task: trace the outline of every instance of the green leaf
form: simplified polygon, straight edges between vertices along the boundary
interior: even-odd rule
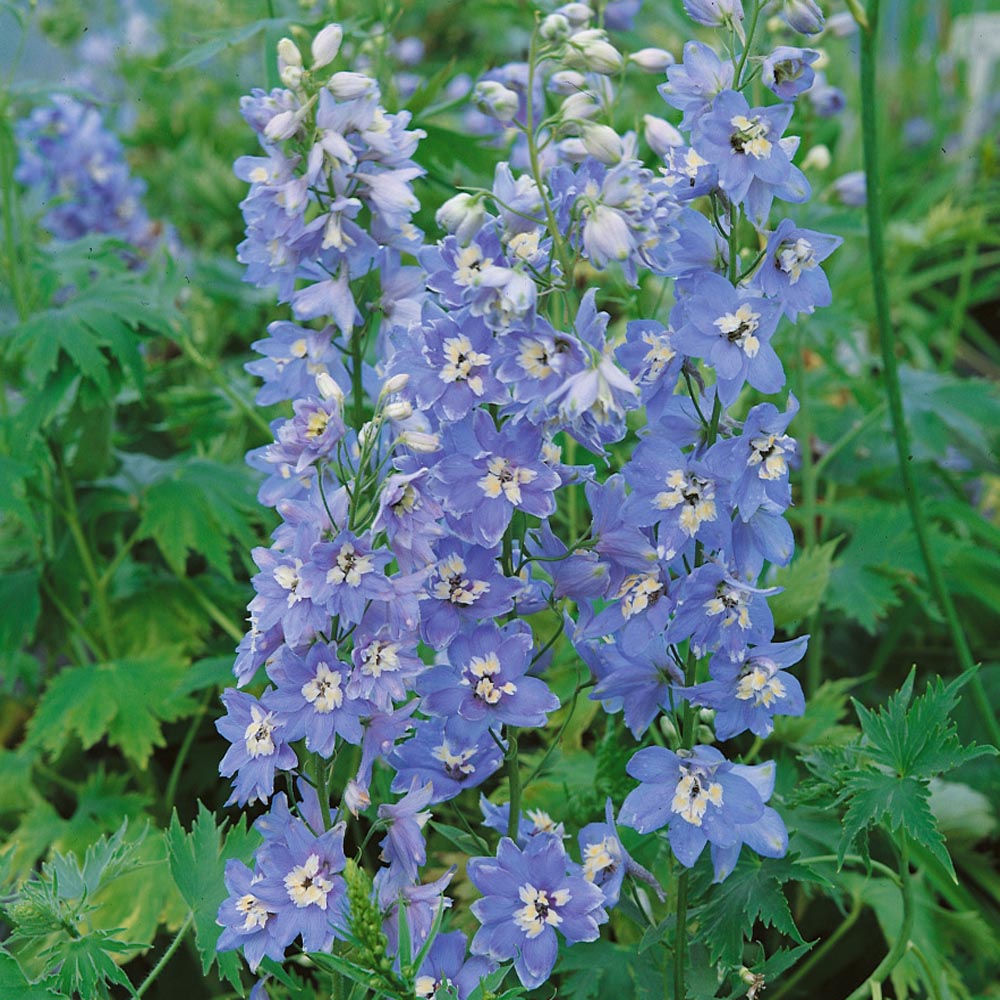
[[[233,539],[248,548],[254,540],[248,525],[248,515],[255,513],[257,507],[251,482],[245,471],[204,459],[190,459],[150,486],[145,495],[139,537],[154,539],[167,563],[177,575],[184,577],[188,552],[199,554],[229,579],[232,575],[229,554]]]
[[[56,1000],[66,995],[40,984],[33,984],[28,980],[17,961],[13,956],[0,947],[0,997],[7,997],[18,1000]]]
[[[214,33],[204,41],[194,47],[169,66],[171,70],[180,70],[195,66],[207,61],[226,49],[237,45],[254,37],[261,32],[278,31],[284,33],[293,22],[291,18],[269,18],[259,20],[238,28],[228,28]]]
[[[762,859],[744,854],[736,868],[722,883],[714,887],[702,914],[703,922],[713,930],[707,943],[714,960],[737,964],[742,955],[744,940],[752,939],[756,922],[772,927],[791,938],[799,945],[804,943],[792,916],[782,885],[789,881],[816,881],[818,877],[807,866],[799,865],[790,859]]]
[[[175,812],[166,835],[170,869],[177,887],[194,914],[197,949],[201,957],[203,973],[207,974],[213,963],[217,963],[220,975],[229,981],[237,990],[241,989],[239,976],[240,964],[238,956],[234,952],[216,953],[216,944],[223,929],[215,922],[218,909],[226,894],[224,875],[226,862],[233,858],[248,862],[261,838],[247,827],[245,815],[240,817],[239,823],[227,831],[225,823],[218,825],[213,814],[200,802],[199,810],[189,833],[184,830]]]
[[[43,953],[49,967],[53,969],[51,980],[59,990],[68,995],[78,995],[89,1000],[109,997],[108,983],[113,983],[123,987],[133,996],[135,992],[128,977],[115,961],[113,955],[133,950],[134,946],[117,940],[105,932],[93,931],[78,938],[64,938]]]
[[[42,869],[58,888],[58,897],[67,900],[89,897],[96,893],[101,886],[136,868],[134,857],[145,836],[143,831],[137,840],[125,841],[129,822],[126,818],[112,837],[103,836],[88,847],[82,867],[75,855],[56,854]]]
[[[140,767],[144,768],[154,747],[164,745],[161,723],[176,720],[194,709],[195,703],[188,697],[177,692],[187,668],[184,661],[172,649],[161,649],[147,655],[64,669],[57,674],[44,692],[28,730],[28,745],[43,747],[55,754],[61,753],[73,735],[78,736],[84,748],[88,749],[104,738]]]
[[[770,585],[781,586],[785,589],[768,600],[774,615],[776,628],[790,629],[808,617],[820,607],[829,582],[834,554],[840,542],[839,537],[812,548],[802,550],[792,561],[788,567],[778,567],[768,581]]]
[[[432,821],[432,827],[460,851],[469,856],[483,855],[492,853],[485,841],[481,838],[459,828],[435,821]]]

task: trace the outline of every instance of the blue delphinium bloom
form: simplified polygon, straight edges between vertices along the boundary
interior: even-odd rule
[[[216,921],[224,928],[216,946],[219,951],[241,949],[252,972],[256,970],[263,958],[267,957],[279,962],[283,960],[285,948],[274,935],[276,914],[255,893],[255,885],[263,878],[237,859],[231,859],[226,862],[224,879],[229,896],[221,903]]]
[[[683,0],[684,10],[696,23],[711,27],[716,27],[727,25],[734,27],[743,21],[744,15],[742,0]]]
[[[216,728],[231,744],[220,764],[220,774],[226,778],[236,774],[234,790],[227,803],[243,806],[259,800],[266,802],[272,794],[276,770],[293,770],[298,764],[296,755],[283,736],[284,723],[274,712],[248,693],[227,689],[221,697],[228,714],[216,721]]]
[[[491,547],[499,543],[516,509],[543,519],[556,511],[554,492],[560,485],[560,478],[542,459],[542,435],[533,427],[508,423],[498,429],[487,411],[477,409],[472,422],[474,439],[466,448],[458,447],[439,462],[434,471],[442,486],[440,494],[454,533],[468,541]]]
[[[346,688],[348,697],[367,699],[382,710],[390,710],[394,701],[404,701],[414,678],[423,671],[424,665],[416,650],[417,637],[410,631],[399,627],[392,619],[387,605],[374,603],[369,606],[355,632],[351,656],[354,668]]]
[[[277,402],[295,399],[316,393],[316,374],[325,370],[343,388],[350,385],[350,379],[339,353],[333,345],[330,327],[319,330],[309,329],[288,321],[277,321],[270,324],[267,329],[269,336],[250,345],[262,358],[243,365],[246,371],[263,379],[264,383],[258,391],[254,402],[259,406],[267,406]]]
[[[468,943],[465,934],[459,931],[437,934],[417,972],[414,989],[417,1000],[436,1000],[440,990],[453,989],[460,1000],[466,1000],[484,978],[496,968],[496,963],[484,956],[467,956]]]
[[[531,664],[532,636],[530,628],[524,622],[510,622],[501,628],[490,622],[455,637],[448,648],[447,655],[450,665],[433,667],[418,680],[418,690],[423,696],[422,709],[430,714],[449,716],[455,713],[472,722],[481,722],[486,726],[508,725],[532,727],[545,725],[547,713],[559,708],[559,701],[542,679],[525,675]]]
[[[380,843],[383,858],[389,863],[388,881],[400,886],[410,884],[418,879],[420,867],[426,863],[426,844],[421,830],[432,814],[422,811],[433,798],[433,784],[429,781],[421,787],[419,779],[415,778],[403,799],[394,804],[385,803],[378,807],[378,818],[389,821],[387,833]]]
[[[434,561],[432,542],[444,534],[444,529],[436,522],[444,515],[441,506],[428,487],[429,468],[417,466],[411,457],[396,460],[398,471],[387,476],[383,482],[379,496],[379,508],[371,529],[374,534],[384,530],[390,546],[402,570],[409,571],[429,564]]]
[[[699,658],[709,651],[722,650],[732,661],[738,661],[747,644],[768,642],[774,634],[774,620],[765,597],[774,590],[760,590],[733,577],[723,565],[711,562],[693,570],[691,574],[679,580],[676,591],[677,609],[668,631],[669,640],[675,643],[690,638],[694,652]]]
[[[718,166],[720,190],[733,202],[744,204],[751,219],[758,226],[763,225],[775,196],[787,201],[800,202],[809,198],[810,186],[801,171],[792,165],[787,140],[781,138],[794,110],[791,104],[751,108],[741,93],[727,89],[716,97],[709,112],[699,118],[692,134],[692,144],[700,155]]]
[[[627,764],[627,773],[640,781],[640,786],[629,793],[619,814],[619,822],[644,834],[667,827],[669,840],[674,854],[685,867],[692,867],[708,842],[723,848],[739,844],[739,827],[758,822],[764,813],[764,805],[755,786],[734,772],[734,767],[716,748],[700,745],[679,754],[661,747],[647,747],[637,752]]]
[[[786,101],[791,100],[811,87],[815,79],[815,73],[810,66],[819,59],[821,53],[812,49],[804,49],[788,46],[780,46],[762,59],[761,79],[763,84],[780,98]]]
[[[752,281],[764,294],[780,301],[785,314],[794,321],[799,313],[812,313],[816,308],[830,305],[832,294],[825,273],[818,265],[833,253],[843,242],[841,237],[796,227],[792,220],[783,219],[769,237],[765,256]]]
[[[735,70],[731,60],[722,60],[714,50],[702,42],[690,41],[684,45],[682,62],[667,68],[668,82],[659,86],[658,91],[668,105],[682,111],[684,115],[680,127],[689,131],[702,115],[708,111],[715,97],[732,86]]]
[[[477,787],[499,770],[503,762],[503,751],[480,723],[471,723],[458,716],[452,716],[447,719],[434,718],[416,723],[414,736],[394,749],[388,761],[396,772],[392,785],[393,792],[406,791],[414,780],[433,783],[432,802],[441,802],[453,798],[466,788]]]
[[[301,936],[303,948],[308,951],[325,951],[345,926],[346,885],[340,873],[346,864],[343,846],[345,824],[341,823],[317,837],[301,820],[291,816],[281,833],[268,842],[266,852],[261,852],[259,858],[263,879],[254,886],[254,893],[275,915],[274,937],[286,948],[295,938]]]
[[[515,839],[517,846],[523,850],[531,839],[538,837],[553,837],[561,842],[566,836],[564,824],[560,821],[555,821],[547,811],[535,809],[519,815],[517,833]],[[506,836],[509,828],[510,802],[496,805],[480,794],[480,806],[483,816],[483,825]]]
[[[263,698],[264,706],[274,709],[285,723],[284,736],[289,743],[305,736],[307,750],[328,759],[333,753],[338,737],[356,746],[361,743],[363,732],[359,717],[370,713],[371,705],[363,700],[350,697],[346,690],[351,667],[338,659],[336,647],[317,641],[303,657],[284,647],[268,668],[269,675],[278,687]]]
[[[361,621],[367,603],[371,601],[388,602],[396,596],[391,583],[382,571],[392,558],[392,552],[374,547],[367,531],[359,536],[345,529],[331,542],[323,542],[314,546],[310,553],[310,562],[302,569],[303,591],[315,604],[321,604],[330,616],[338,616],[345,622],[356,624]]]
[[[715,729],[718,740],[726,740],[747,730],[762,738],[769,736],[774,730],[773,715],[802,715],[805,709],[805,700],[799,681],[785,669],[800,661],[805,653],[808,635],[789,642],[762,644],[747,648],[739,660],[734,661],[723,655],[713,656],[708,667],[712,680],[686,688],[683,694],[694,704],[715,709]]]
[[[467,869],[471,882],[485,895],[472,904],[472,911],[482,924],[472,941],[472,951],[499,960],[514,958],[514,967],[522,984],[530,989],[541,985],[550,975],[558,953],[557,927],[568,943],[596,940],[599,936],[599,925],[607,920],[603,892],[580,875],[567,875],[568,859],[559,840],[551,837],[533,839],[522,853],[510,838],[503,837],[495,858],[476,857],[468,862]]]
[[[647,407],[647,414],[652,420],[659,411],[662,401],[672,396],[681,372],[685,358],[673,343],[674,330],[654,320],[633,320],[628,323],[626,329],[626,342],[616,349],[616,358],[627,370],[631,379],[639,388],[643,405]]]
[[[717,371],[719,396],[725,406],[732,405],[746,381],[764,394],[778,391],[784,385],[784,372],[780,360],[770,343],[780,315],[776,303],[735,289],[726,278],[713,272],[703,272],[689,282],[689,293],[683,301],[684,324],[678,327],[673,343],[687,354],[704,358]]]

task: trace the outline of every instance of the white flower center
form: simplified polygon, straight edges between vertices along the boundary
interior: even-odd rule
[[[753,312],[749,304],[745,303],[738,307],[735,313],[728,313],[715,320],[713,324],[719,329],[721,335],[725,336],[729,342],[738,345],[748,358],[754,358],[758,352],[760,344],[758,338],[754,335],[759,326],[760,314]]]
[[[781,245],[776,256],[776,264],[780,270],[789,275],[791,284],[796,284],[804,270],[811,270],[817,266],[813,246],[804,238],[800,237],[793,243],[786,243]]]
[[[700,827],[709,803],[719,808],[723,801],[723,791],[721,785],[694,774],[688,773],[681,778],[676,787],[670,810],[693,825]]]
[[[274,730],[277,726],[273,712],[264,713],[257,705],[251,705],[251,723],[245,728],[244,739],[246,751],[251,758],[272,755],[276,749],[273,737]]]
[[[283,565],[277,566],[273,571],[273,578],[281,587],[289,592],[287,596],[287,606],[291,607],[303,598],[297,592],[297,588],[301,581],[299,573],[303,564],[301,560],[296,558],[293,566]]]
[[[717,589],[716,596],[705,602],[705,607],[709,616],[724,615],[723,626],[728,627],[737,623],[741,629],[747,629],[751,624],[748,611],[748,597],[744,592],[723,583]]]
[[[238,900],[235,905],[238,912],[244,915],[243,931],[247,932],[264,927],[270,915],[264,904],[251,893],[247,893]]]
[[[383,672],[392,672],[398,670],[400,666],[398,652],[400,648],[399,644],[376,640],[363,650],[361,657],[362,662],[361,671],[364,675],[378,679]]]
[[[371,556],[358,554],[352,543],[346,541],[338,553],[335,563],[327,573],[326,578],[327,582],[333,584],[341,584],[345,583],[352,588],[359,586],[364,575],[374,570]]]
[[[766,122],[762,122],[759,117],[749,118],[739,114],[731,119],[731,124],[738,130],[731,136],[731,145],[736,152],[751,155],[756,159],[765,159],[770,157],[773,144],[768,140],[769,128]]]
[[[341,707],[345,698],[341,687],[342,681],[340,673],[333,671],[326,663],[321,663],[314,678],[309,681],[301,688],[301,692],[306,701],[313,705],[314,710],[320,714],[326,714]]]
[[[783,699],[786,694],[786,689],[781,679],[777,676],[778,668],[774,662],[766,659],[752,659],[745,664],[737,685],[736,698],[745,701],[753,700],[756,706],[768,707],[774,702]]]
[[[456,258],[456,269],[452,276],[457,284],[463,286],[474,286],[479,284],[483,270],[493,264],[492,258],[484,258],[481,249],[473,244],[463,249]]]
[[[648,384],[658,380],[663,370],[676,355],[667,336],[650,333],[644,333],[643,342],[649,345],[649,349],[645,355],[643,361],[645,368],[642,377],[642,381]]]
[[[717,515],[716,508],[714,483],[695,474],[678,468],[669,472],[665,480],[665,485],[670,488],[659,493],[654,498],[654,506],[661,510],[671,510],[680,505],[684,505],[680,513],[679,522],[682,529],[689,537],[693,537],[703,522],[715,520]]]
[[[492,652],[483,657],[473,656],[464,671],[463,684],[472,685],[475,697],[492,706],[498,704],[504,695],[514,695],[517,690],[516,685],[509,681],[500,684],[496,684],[496,676],[500,673],[502,668],[496,653]]]
[[[479,748],[475,746],[455,753],[446,741],[432,750],[432,757],[444,764],[445,770],[450,777],[460,780],[475,772],[475,766],[468,762]]]
[[[320,857],[312,853],[305,863],[294,868],[283,880],[289,897],[297,907],[302,908],[311,905],[316,905],[323,910],[327,910],[327,898],[333,887],[333,882],[325,876],[325,872],[320,874]]]
[[[483,380],[481,376],[472,374],[474,368],[488,365],[491,356],[474,350],[469,337],[461,336],[447,338],[442,345],[446,362],[439,375],[444,382],[466,381],[471,391],[478,396],[484,392]]]
[[[662,594],[662,585],[657,575],[653,574],[631,574],[625,578],[620,587],[617,595],[622,601],[622,614],[626,620],[654,605],[659,599]]]
[[[515,506],[519,505],[522,499],[521,486],[528,484],[537,478],[537,472],[533,470],[513,467],[507,458],[495,456],[488,460],[488,473],[478,480],[478,484],[488,498],[494,499],[503,494],[508,501]]]
[[[566,905],[572,897],[567,889],[554,890],[551,895],[551,901],[546,891],[537,889],[528,882],[519,888],[519,897],[525,905],[514,912],[514,920],[519,929],[525,932],[529,939],[537,937],[544,929],[546,924],[556,927],[562,922],[562,918],[553,907]]]
[[[786,436],[779,437],[772,434],[752,438],[750,442],[752,451],[747,464],[752,467],[759,465],[758,473],[759,479],[774,480],[784,477],[788,470],[786,456],[786,449],[782,446],[790,441]]]
[[[438,580],[433,589],[433,596],[442,600],[447,600],[454,604],[469,606],[490,589],[489,583],[485,581],[471,581],[465,578],[466,566],[461,557],[455,554],[441,561],[438,566]]]
[[[582,866],[585,879],[590,882],[603,882],[605,873],[609,875],[613,874],[620,861],[620,849],[614,838],[606,837],[599,842],[586,845],[583,852],[583,862]]]

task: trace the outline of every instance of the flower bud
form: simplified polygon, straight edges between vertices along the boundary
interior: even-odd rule
[[[400,392],[408,385],[410,378],[409,373],[403,372],[392,376],[384,383],[381,391],[382,395],[387,396]]]
[[[589,154],[602,163],[609,165],[613,165],[621,161],[624,151],[621,139],[612,127],[601,124],[588,124],[583,128],[582,139],[583,143]]]
[[[600,111],[600,106],[591,94],[585,91],[580,91],[570,95],[564,100],[560,109],[561,118],[565,121],[570,121],[591,118]]]
[[[373,421],[367,421],[362,426],[358,432],[357,437],[358,444],[361,448],[365,448],[369,442],[378,436],[378,429]]]
[[[327,83],[327,89],[339,100],[348,101],[367,96],[373,92],[376,86],[375,80],[361,73],[346,71],[341,71],[334,74]]]
[[[865,206],[867,198],[865,173],[861,171],[854,171],[841,176],[834,181],[831,188],[832,192],[843,204],[853,207]]]
[[[699,744],[706,745],[711,745],[715,740],[715,735],[711,727],[706,725],[699,725],[696,730],[696,739]]]
[[[518,94],[497,81],[481,81],[476,84],[473,93],[473,101],[480,111],[502,122],[509,122],[514,118],[518,110],[520,101]]]
[[[672,719],[669,715],[662,715],[659,721],[660,729],[668,744],[674,744],[679,741],[679,733]]]
[[[561,70],[552,74],[549,80],[548,89],[553,93],[561,95],[569,95],[585,89],[587,85],[586,76],[574,70]]]
[[[316,375],[316,385],[321,397],[326,400],[333,399],[342,407],[345,397],[341,388],[328,372],[324,371]]]
[[[607,39],[606,33],[598,28],[580,32],[571,38],[568,44],[565,59],[566,64],[571,68],[606,75],[617,74],[623,67],[623,56]]]
[[[558,42],[566,39],[570,32],[570,24],[566,17],[558,13],[547,16],[540,25],[540,33],[542,38],[550,42]]]
[[[282,83],[285,87],[295,90],[300,86],[304,72],[302,68],[297,66],[284,66],[280,71],[279,75]]]
[[[684,145],[684,139],[678,130],[666,120],[647,114],[643,119],[645,128],[644,132],[646,141],[654,153],[662,158],[670,148]]]
[[[480,198],[466,192],[460,192],[442,204],[436,214],[435,219],[438,225],[447,232],[456,236],[460,243],[466,244],[481,227],[485,218],[485,208]]]
[[[593,12],[587,4],[579,2],[570,2],[557,9],[557,13],[564,17],[573,27],[578,29],[584,27],[592,18]]]
[[[821,171],[828,169],[832,160],[831,154],[829,148],[822,143],[811,148],[803,159],[801,166],[802,170],[815,169]]]
[[[671,53],[661,48],[647,47],[632,53],[628,59],[644,72],[653,73],[662,73],[670,66],[674,64],[675,60]]]
[[[264,132],[266,138],[275,141],[279,141],[290,138],[299,129],[300,121],[297,112],[290,110],[279,113],[272,117],[265,127]]]
[[[348,782],[344,790],[342,801],[356,819],[360,809],[365,809],[372,803],[368,791],[359,784],[356,780],[352,778]]]
[[[440,450],[440,438],[437,434],[415,431],[406,431],[397,438],[399,444],[415,452],[430,454]]]
[[[562,141],[558,144],[559,153],[562,159],[568,162],[579,163],[586,159],[589,154],[582,140],[578,138],[569,138]]]
[[[794,30],[807,34],[814,34],[820,32],[824,26],[824,15],[814,0],[784,0],[783,14],[787,22]]]
[[[321,68],[332,62],[339,52],[343,37],[343,33],[341,25],[333,23],[326,26],[317,34],[312,43],[311,49],[313,70]]]
[[[301,68],[303,64],[301,53],[293,40],[287,37],[283,37],[279,41],[277,46],[279,65],[290,66]]]
[[[838,38],[845,38],[850,37],[857,33],[859,27],[857,22],[853,15],[848,11],[843,11],[832,15],[827,22],[826,27],[828,32]]]
[[[387,419],[394,421],[400,421],[408,419],[413,413],[413,409],[411,404],[404,400],[400,400],[387,404],[384,409],[384,413]]]

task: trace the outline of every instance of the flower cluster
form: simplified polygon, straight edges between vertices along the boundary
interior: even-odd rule
[[[148,217],[142,203],[146,187],[140,179],[133,177],[118,138],[106,128],[98,109],[71,96],[56,94],[48,105],[37,108],[16,126],[20,159],[15,174],[16,180],[38,192],[46,209],[41,223],[56,239],[73,240],[90,233],[101,233],[115,236],[148,254],[162,239],[162,228]]]
[[[774,766],[732,764],[695,725],[695,706],[715,710],[717,740],[771,732],[773,715],[802,712],[802,691],[788,669],[804,655],[805,639],[778,643],[760,573],[791,558],[794,540],[785,520],[797,444],[786,432],[797,405],[756,402],[740,422],[735,414],[751,393],[779,393],[785,372],[772,343],[782,316],[793,320],[830,301],[821,265],[838,240],[770,217],[774,201],[801,202],[810,194],[788,129],[793,101],[809,81],[810,56],[781,50],[758,62],[777,102],[751,108],[740,90],[747,58],[726,62],[703,43],[689,43],[681,60],[650,48],[625,58],[585,4],[572,2],[540,21],[525,66],[500,68],[473,90],[478,111],[519,135],[510,162],[498,164],[491,191],[458,193],[436,213],[445,238],[428,245],[412,223],[420,130],[382,108],[376,80],[356,68],[336,68],[342,29],[331,24],[303,51],[288,38],[278,45],[281,88],[245,97],[242,109],[264,152],[235,164],[251,188],[243,204],[248,234],[239,251],[249,282],[275,288],[296,319],[274,323],[249,369],[263,379],[259,402],[292,404],[272,425],[274,441],[247,457],[264,475],[259,497],[282,517],[270,547],[256,549],[249,632],[238,649],[235,676],[258,693],[227,691],[219,731],[231,744],[220,769],[233,780],[232,804],[269,803],[253,868],[230,865],[220,948],[241,947],[252,968],[299,940],[310,952],[371,939],[388,987],[431,998],[446,984],[463,1000],[498,963],[511,960],[524,987],[537,987],[550,976],[560,944],[594,940],[629,876],[659,888],[622,846],[610,799],[603,820],[579,830],[579,860],[564,846],[565,826],[542,812],[520,813],[519,731],[543,728],[560,705],[546,677],[550,648],[563,631],[595,676],[592,695],[642,739],[662,711],[677,716],[673,749],[645,747],[628,764],[640,785],[625,798],[617,821],[644,833],[664,829],[680,864],[691,867],[709,843],[717,881],[731,873],[743,844],[768,857],[784,854],[788,834],[773,807]],[[480,893],[469,960],[461,933],[440,933],[451,871],[425,884],[427,824],[433,813],[504,768],[510,803],[481,798],[484,828],[503,834],[495,855],[470,859],[467,874]],[[678,127],[649,115],[645,135],[658,162],[643,162],[635,134],[618,135],[610,121],[616,76],[627,66],[667,75],[660,93],[684,116]],[[664,315],[619,323],[597,303],[605,272],[631,287],[672,282],[674,303]],[[378,838],[381,863],[368,891],[350,882],[348,816]],[[744,33],[742,5],[686,3],[694,20]],[[647,417],[637,446],[626,449],[627,414],[642,407]],[[552,621],[555,635],[540,641],[528,619]],[[593,287],[578,295],[578,275],[591,275]]]

